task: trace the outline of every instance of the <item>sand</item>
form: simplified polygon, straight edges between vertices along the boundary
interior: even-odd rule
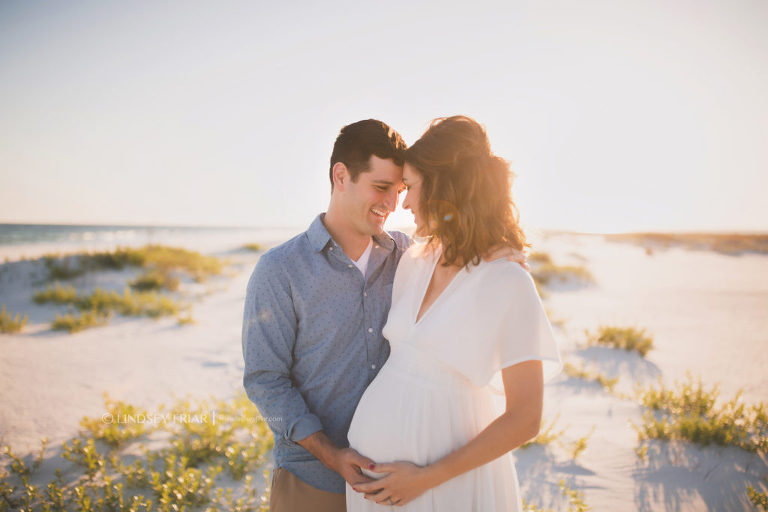
[[[537,249],[549,251],[557,263],[583,264],[596,276],[596,284],[587,287],[568,282],[554,287],[545,303],[555,319],[566,319],[556,333],[565,360],[585,364],[620,379],[618,390],[630,390],[635,383],[651,383],[660,377],[670,383],[690,370],[710,385],[720,381],[725,398],[743,387],[746,401],[768,400],[768,326],[765,313],[768,303],[768,257],[756,255],[734,256],[674,249],[646,254],[643,249],[629,244],[607,243],[596,237],[559,236],[542,239]],[[234,250],[239,243],[220,240],[208,245],[234,262],[229,274],[202,284],[188,284],[185,289],[195,299],[192,312],[197,324],[179,327],[173,318],[159,320],[116,318],[108,325],[72,335],[48,330],[56,307],[33,305],[31,295],[43,286],[44,266],[33,261],[17,261],[0,266],[0,302],[13,312],[28,312],[31,320],[22,335],[0,335],[0,437],[20,454],[34,453],[42,436],[51,438],[50,454],[78,432],[80,417],[103,414],[103,393],[153,410],[161,403],[172,403],[174,396],[230,398],[241,390],[242,364],[240,329],[246,284],[258,255]],[[566,500],[556,485],[562,479],[584,493],[585,502],[595,510],[751,510],[745,487],[748,483],[764,489],[760,479],[768,474],[767,458],[734,448],[698,447],[685,443],[651,442],[647,461],[639,460],[634,451],[638,439],[629,422],[639,423],[643,410],[636,401],[611,395],[597,385],[562,375],[545,387],[545,422],[559,414],[556,426],[566,431],[560,443],[516,451],[520,484],[527,500],[557,510],[567,510]],[[602,323],[634,325],[647,328],[655,337],[655,349],[644,359],[634,353],[583,345],[583,329],[594,329]],[[83,276],[77,287],[105,286],[120,289],[136,270]],[[574,461],[568,452],[574,442],[595,428],[583,453]]]

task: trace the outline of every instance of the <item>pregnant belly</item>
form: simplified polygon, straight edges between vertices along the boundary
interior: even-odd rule
[[[467,384],[451,375],[440,378],[432,373],[427,380],[423,374],[414,373],[412,368],[398,368],[396,359],[391,358],[363,395],[352,420],[348,437],[351,447],[378,463],[405,460],[421,465],[429,464],[467,443],[488,423],[486,401]]]

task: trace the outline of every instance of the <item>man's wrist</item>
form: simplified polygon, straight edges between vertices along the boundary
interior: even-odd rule
[[[304,439],[297,442],[311,453],[323,464],[330,469],[336,471],[338,453],[340,450],[322,431],[318,431]]]

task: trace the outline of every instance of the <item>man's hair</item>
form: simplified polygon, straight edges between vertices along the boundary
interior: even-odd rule
[[[329,176],[333,190],[333,166],[339,162],[344,163],[348,170],[353,182],[357,182],[360,173],[368,171],[369,160],[372,154],[383,159],[392,159],[397,166],[402,166],[404,161],[404,154],[407,147],[400,134],[383,122],[371,119],[356,122],[343,127],[340,132],[335,142],[330,161]]]
[[[465,266],[478,263],[494,246],[503,245],[522,250],[529,245],[518,221],[518,212],[511,195],[512,173],[506,161],[492,153],[486,132],[480,124],[465,115],[435,119],[428,130],[406,152],[405,161],[416,169],[421,178],[419,210],[429,226],[432,246],[441,243],[446,264]]]

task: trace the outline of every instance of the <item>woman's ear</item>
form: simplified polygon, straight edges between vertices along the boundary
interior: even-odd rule
[[[333,179],[334,189],[343,190],[348,182],[350,178],[349,172],[345,164],[341,162],[336,162],[332,168],[333,172]]]

